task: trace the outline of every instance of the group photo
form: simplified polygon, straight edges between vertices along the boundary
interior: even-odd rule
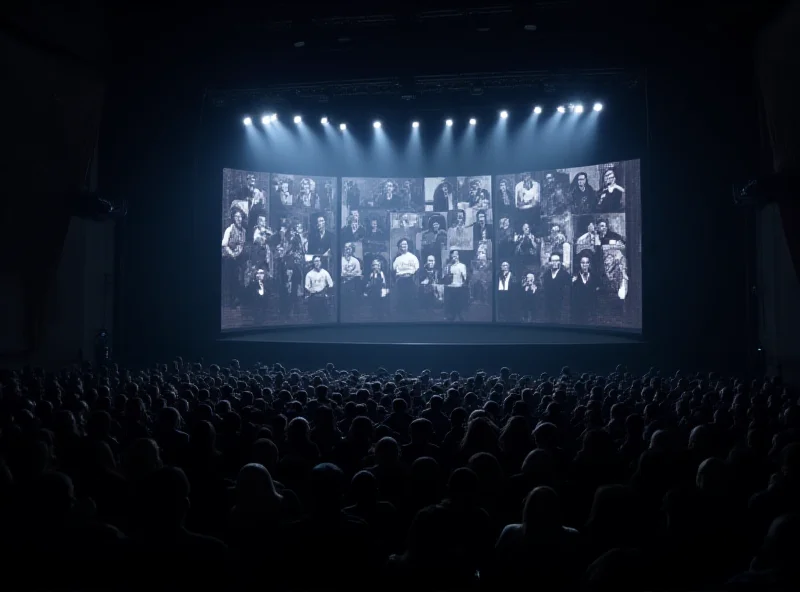
[[[337,320],[335,291],[331,263],[336,261],[338,250],[333,205],[336,201],[337,178],[279,174],[223,169],[223,213],[221,305],[222,329],[234,329],[292,325],[333,323]]]
[[[492,272],[492,240],[491,177],[426,178],[343,178],[340,279],[342,284],[341,322],[490,322],[492,317],[490,281]]]
[[[626,203],[639,215],[639,160],[564,169],[495,176],[494,181],[498,218],[497,247],[499,268],[495,280],[497,321],[509,323],[536,323],[618,327],[639,326],[641,317],[641,298],[629,299],[632,281],[640,291],[640,247],[638,236],[632,252],[628,239]]]
[[[417,238],[424,209],[423,178],[342,178],[342,190],[340,242],[342,247],[339,271],[341,286],[341,322],[386,322],[396,320],[403,308],[398,302],[397,290],[405,289],[406,269],[403,262],[412,267],[412,258],[418,262]],[[399,252],[397,245],[400,239],[406,239],[408,256],[397,261]]]

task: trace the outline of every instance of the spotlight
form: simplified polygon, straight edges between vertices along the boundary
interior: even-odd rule
[[[381,124],[382,125],[380,121],[375,121],[373,122],[373,126],[376,130],[377,129],[381,128]]]
[[[273,122],[277,121],[278,117],[277,113],[274,113],[270,116],[270,120]]]
[[[418,128],[420,124],[419,121],[413,121],[412,123],[412,127],[414,128]]]
[[[477,124],[477,120],[475,118],[471,118],[469,121],[469,123],[471,126],[475,126]]]
[[[243,123],[245,126],[249,126],[252,125],[252,121],[251,117],[248,116],[243,119]]]
[[[294,123],[297,124],[301,123],[302,119],[300,115],[295,115],[294,118]]]
[[[270,123],[271,119],[269,115],[264,115],[261,120],[261,122],[263,125],[267,125]]]
[[[562,105],[559,105],[557,108],[558,113],[560,113],[562,114],[566,112],[566,108]]]
[[[502,110],[500,113],[500,117],[503,119],[507,119],[509,114],[508,113],[506,110]]]
[[[452,127],[453,125],[453,120],[451,119],[447,119],[446,122],[445,122],[448,127]]]
[[[578,104],[574,106],[574,113],[579,114],[580,114],[584,112],[584,108],[582,104]]]
[[[345,123],[341,123],[339,126],[339,128],[341,131],[345,131],[347,128],[347,127]]]
[[[320,121],[321,124],[323,125],[327,125],[328,123],[328,118],[326,117],[322,117]]]
[[[534,114],[538,114],[537,115],[542,113],[542,107],[537,105],[538,106],[535,106],[533,110]]]
[[[593,109],[596,112],[598,112],[602,110],[603,108],[603,104],[599,102],[598,102],[594,104]]]

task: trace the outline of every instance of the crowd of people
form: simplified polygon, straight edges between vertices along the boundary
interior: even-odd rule
[[[314,372],[262,364],[246,370],[234,359],[226,367],[177,360],[142,370],[84,364],[56,372],[27,368],[0,374],[0,529],[7,589],[161,588],[196,585],[301,590],[372,586],[402,590],[499,590],[510,586],[554,590],[640,590],[799,589],[800,570],[794,556],[800,537],[800,417],[797,394],[774,377],[750,382],[713,374],[663,374],[654,369],[637,376],[620,366],[606,375],[562,370],[553,376],[520,374],[503,367],[497,374],[338,370],[331,364]]]

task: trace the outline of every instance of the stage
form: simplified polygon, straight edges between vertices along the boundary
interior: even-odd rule
[[[562,328],[473,324],[455,325],[405,325],[395,324],[359,326],[340,325],[284,328],[263,331],[222,335],[217,342],[218,353],[225,360],[235,357],[244,365],[279,362],[286,366],[310,369],[331,362],[340,368],[366,370],[382,366],[390,370],[401,368],[414,372],[427,368],[434,371],[455,370],[471,373],[480,368],[492,373],[504,365],[519,373],[557,372],[564,364],[585,371],[608,372],[619,363],[648,365],[651,353],[640,335]]]

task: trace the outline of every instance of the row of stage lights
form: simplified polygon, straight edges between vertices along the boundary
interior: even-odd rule
[[[556,109],[558,113],[563,114],[569,111],[576,114],[580,114],[584,112],[584,108],[582,104],[571,104],[567,106],[563,105],[559,105]],[[273,113],[268,115],[264,115],[261,119],[262,124],[267,125],[277,121],[278,117],[277,113]],[[593,111],[597,112],[602,111],[603,107],[602,103],[596,102],[593,106]],[[250,116],[246,116],[243,120],[244,125],[249,126],[253,124],[253,120]],[[542,106],[537,106],[532,110],[535,115],[540,115],[543,111]],[[499,112],[500,119],[507,119],[509,115],[508,111],[503,110]],[[453,118],[448,118],[444,121],[446,126],[451,127],[455,124]],[[294,123],[298,124],[302,123],[302,117],[296,114],[293,119]],[[382,125],[381,121],[377,120],[373,122],[374,129],[380,129]],[[320,121],[321,125],[329,125],[329,121],[328,117],[322,117]],[[344,132],[347,128],[347,123],[339,123],[339,129]],[[469,124],[473,126],[477,125],[477,119],[473,117],[469,119]],[[418,121],[412,121],[412,128],[420,128],[420,122]]]

